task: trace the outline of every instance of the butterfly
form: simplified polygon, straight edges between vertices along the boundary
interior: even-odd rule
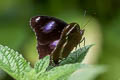
[[[39,57],[40,59],[46,57],[44,56],[50,55],[55,64],[58,64],[59,60],[63,58],[66,58],[75,47],[77,47],[77,45],[81,43],[82,40],[83,42],[83,35],[85,30],[84,29],[80,29],[80,26],[76,23],[71,23],[69,24],[57,18],[49,16],[34,16],[36,17],[32,17],[30,21],[30,25],[34,32],[35,32],[37,40],[37,48],[39,55]]]

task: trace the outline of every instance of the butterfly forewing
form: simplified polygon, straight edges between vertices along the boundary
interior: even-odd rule
[[[80,26],[76,23],[72,23],[70,24],[64,28],[64,29],[61,35],[60,40],[58,44],[55,49],[54,49],[52,53],[53,59],[55,63],[58,63],[59,59],[62,58],[66,58],[75,47],[77,47],[77,46],[80,42],[82,38],[83,34],[83,33],[81,35],[81,31],[84,32],[81,30],[80,31]]]
[[[53,17],[47,16],[36,16],[32,18],[31,17],[30,24],[31,26],[36,35],[37,41],[37,49],[39,54],[39,58],[42,58],[46,56],[46,55],[50,55],[53,50],[56,46],[57,43],[55,42],[60,39],[60,36],[62,31],[68,24],[63,21]]]

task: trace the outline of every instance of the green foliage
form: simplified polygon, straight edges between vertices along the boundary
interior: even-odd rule
[[[49,66],[50,58],[51,57],[47,56],[43,59],[41,59],[36,63],[34,68],[35,68],[36,73],[41,73],[45,72],[48,66]]]
[[[104,72],[105,72],[105,68],[102,66],[86,66],[88,67],[84,67],[75,72],[70,76],[68,80],[93,80],[95,78],[97,78],[95,77]]]
[[[96,77],[96,74],[99,74],[103,72],[104,70],[104,69],[98,66],[97,67],[93,66],[91,66],[79,63],[84,59],[84,57],[86,54],[88,50],[91,46],[91,45],[85,47],[80,50],[82,51],[78,50],[72,53],[64,60],[62,61],[65,61],[64,65],[62,64],[58,66],[56,66],[51,69],[47,70],[47,69],[50,65],[49,66],[50,62],[50,56],[46,56],[45,58],[41,59],[37,62],[36,63],[34,66],[34,68],[32,68],[29,64],[22,56],[23,55],[18,54],[18,52],[16,52],[13,50],[5,46],[5,47],[1,45],[0,46],[0,68],[7,72],[10,75],[15,79],[18,80],[71,80],[75,79],[76,80],[90,80],[94,78],[92,77]],[[72,65],[69,59],[70,58],[74,59],[73,60]],[[77,54],[77,59],[75,59],[75,57]],[[77,72],[77,73],[74,71],[78,70]],[[82,70],[82,72],[80,71],[79,70]],[[79,59],[80,58],[82,59]],[[76,73],[73,73],[74,72]],[[78,77],[75,77],[76,76]]]
[[[28,70],[26,69],[31,68],[29,64],[22,56],[23,55],[21,55],[17,52],[16,52],[12,49],[11,49],[6,46],[5,47],[1,45],[0,46],[0,68],[4,70],[5,71],[14,78],[16,79],[20,77],[23,77],[25,70]]]
[[[86,55],[90,47],[94,46],[93,45],[89,45],[87,46],[86,46],[81,49],[79,49],[69,54],[69,56],[65,59],[63,59],[60,63],[60,65],[68,64],[72,63],[76,63],[80,62],[78,63],[82,62],[82,61]]]
[[[59,79],[64,76],[65,77],[69,75],[75,71],[76,70],[81,68],[82,66],[83,68],[83,64],[77,63],[73,64],[68,64],[61,66],[56,67],[47,72],[48,76],[47,75],[47,80],[50,79],[51,80],[55,80]],[[67,80],[66,78],[65,80]]]

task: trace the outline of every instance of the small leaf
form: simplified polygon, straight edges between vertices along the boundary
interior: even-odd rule
[[[94,46],[93,45],[90,45],[86,46],[81,49],[79,49],[69,54],[67,58],[63,59],[60,63],[60,65],[68,64],[73,63],[78,63],[82,62],[82,61],[86,55],[90,47]]]
[[[101,74],[106,71],[105,67],[103,66],[91,66],[87,67],[84,67],[75,72],[70,76],[68,80],[92,80],[98,76],[100,74]]]
[[[69,77],[68,76],[78,69],[80,69],[82,67],[86,66],[86,65],[78,63],[74,63],[76,64],[69,64],[61,66],[56,67],[47,72],[46,73],[46,80],[63,80],[64,79],[65,80]],[[66,78],[66,79],[65,79],[65,78]]]
[[[47,68],[49,65],[50,60],[50,56],[48,56],[44,57],[44,58],[39,60],[35,65],[34,68],[37,74],[38,72],[39,74],[45,72]]]
[[[5,71],[14,78],[17,79],[24,76],[24,72],[28,69],[31,69],[31,67],[27,61],[22,57],[22,55],[17,52],[16,52],[12,49],[11,49],[6,46],[5,47],[1,45],[0,46],[0,68],[4,70]]]

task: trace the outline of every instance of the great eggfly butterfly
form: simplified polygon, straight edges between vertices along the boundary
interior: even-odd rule
[[[66,58],[73,49],[81,42],[83,34],[84,34],[84,30],[81,30],[79,25],[76,23],[72,23],[68,24],[65,22],[61,20],[54,17],[46,16],[36,16],[32,18],[31,17],[30,24],[31,26],[36,35],[37,39],[37,48],[39,55],[39,57],[40,59],[48,55],[51,55],[52,58],[55,63],[57,64],[61,57],[62,58]]]

